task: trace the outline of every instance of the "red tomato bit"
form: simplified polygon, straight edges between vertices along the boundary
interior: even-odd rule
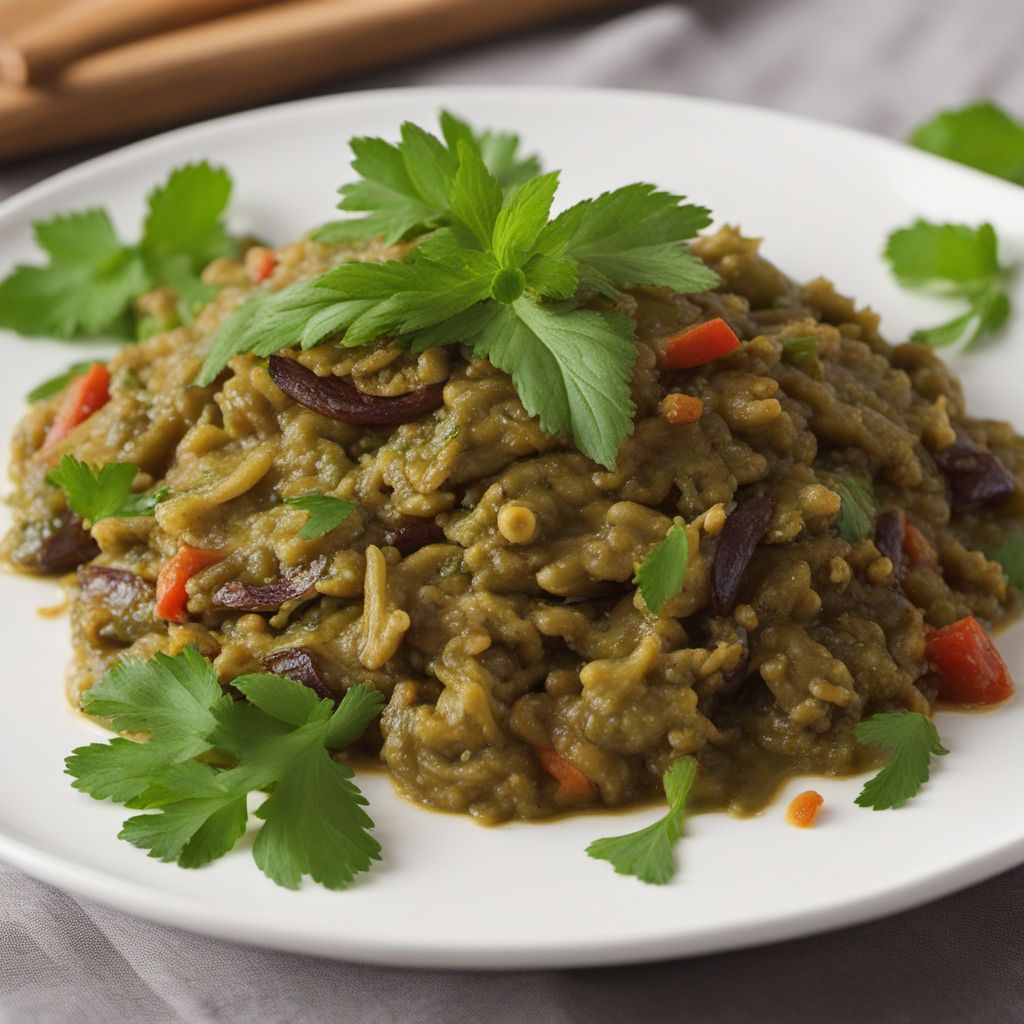
[[[820,809],[824,802],[823,798],[817,791],[809,790],[801,793],[792,800],[786,812],[786,821],[793,826],[801,828],[808,828],[813,825]]]
[[[987,632],[975,617],[971,616],[931,632],[926,640],[926,656],[938,679],[938,694],[940,698],[963,705],[984,705],[997,703],[1011,696],[1014,686],[1006,665]]]
[[[40,449],[40,453],[46,452],[65,438],[74,428],[87,419],[109,400],[110,375],[106,366],[100,363],[93,363],[83,376],[77,378],[68,385],[63,401]]]
[[[261,246],[252,246],[245,253],[245,267],[251,281],[255,284],[259,284],[270,277],[277,263],[277,257],[271,250]]]
[[[221,559],[219,551],[183,546],[162,568],[158,576],[156,591],[156,617],[172,622],[183,623],[188,619],[187,605],[188,597],[186,586],[188,580],[198,572]]]
[[[559,783],[558,796],[575,800],[592,800],[596,798],[596,787],[579,769],[563,758],[551,747],[543,747],[536,750],[541,767]]]
[[[740,340],[726,322],[721,318],[715,318],[709,321],[691,327],[670,338],[667,342],[661,362],[665,369],[687,369],[701,365],[728,354],[740,348]]]

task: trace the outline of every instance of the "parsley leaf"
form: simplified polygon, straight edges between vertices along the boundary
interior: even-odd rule
[[[1010,303],[1006,288],[1007,271],[999,264],[997,238],[992,225],[985,223],[975,228],[958,224],[936,224],[919,219],[910,226],[893,232],[888,238],[885,254],[894,275],[903,287],[930,291],[943,296],[964,299],[970,305],[967,311],[942,324],[915,332],[914,338],[934,347],[944,347],[962,342],[968,347],[984,334],[999,330],[1010,313]]]
[[[867,538],[873,532],[876,513],[875,503],[872,496],[862,485],[848,477],[842,476],[835,479],[833,488],[842,500],[837,521],[837,529],[840,536],[851,543]]]
[[[342,345],[359,345],[389,333],[416,352],[433,345],[463,343],[511,375],[524,406],[547,433],[571,437],[582,453],[611,469],[622,441],[633,429],[629,383],[635,358],[634,323],[622,314],[574,307],[580,283],[614,297],[621,285],[646,284],[693,291],[715,286],[719,280],[684,244],[708,219],[707,211],[645,184],[631,185],[577,205],[551,221],[549,217],[559,176],[555,173],[528,178],[509,192],[487,166],[483,149],[449,121],[446,143],[407,123],[398,146],[376,139],[355,139],[356,167],[365,179],[343,190],[348,200],[355,196],[369,215],[350,230],[375,233],[390,225],[393,240],[414,230],[434,229],[401,260],[344,263],[319,278],[251,301],[227,318],[212,345],[196,383],[211,384],[233,355],[248,352],[264,357],[293,344],[306,348],[333,337]]]
[[[110,334],[124,338],[137,336],[131,305],[136,298],[159,284],[168,285],[178,293],[184,319],[190,319],[197,305],[208,301],[214,291],[201,283],[198,274],[207,262],[230,251],[233,246],[221,219],[231,192],[230,178],[225,170],[202,163],[173,169],[166,183],[151,193],[141,241],[137,246],[120,242],[107,211],[95,208],[60,216],[34,224],[36,241],[49,258],[47,266],[18,265],[0,284],[0,325],[27,336],[50,336],[66,339]]]
[[[382,695],[360,684],[350,689],[337,707],[286,677],[263,673],[239,677],[232,685],[245,699],[236,701],[223,691],[210,664],[191,647],[172,657],[160,654],[151,662],[123,661],[83,697],[83,709],[111,719],[114,728],[149,733],[149,742],[137,743],[120,738],[74,750],[66,762],[75,787],[98,799],[110,798],[147,812],[127,819],[119,835],[158,859],[196,868],[230,851],[247,828],[247,794],[260,790],[273,791],[256,812],[264,822],[252,850],[257,863],[275,882],[294,889],[306,874],[330,888],[343,888],[381,856],[363,798],[352,781],[352,770],[329,755],[357,740],[381,710]]]
[[[619,874],[632,875],[649,884],[665,884],[673,877],[675,870],[673,851],[675,843],[683,836],[686,803],[697,772],[697,762],[693,757],[685,756],[674,761],[662,778],[669,809],[664,816],[645,828],[631,834],[594,840],[585,851],[591,857],[608,861]]]
[[[987,557],[1001,565],[1010,585],[1020,591],[1024,591],[1024,536],[1013,534],[1006,537],[997,547],[986,552]]]
[[[657,615],[665,603],[681,589],[687,572],[689,545],[685,526],[677,522],[670,527],[665,538],[649,552],[637,570],[634,581],[639,588],[644,601],[651,612]]]
[[[64,454],[57,467],[47,475],[47,482],[62,489],[70,509],[92,525],[106,518],[121,518],[152,515],[157,504],[168,496],[169,490],[165,487],[139,493],[132,492],[132,484],[139,471],[138,467],[129,463],[111,463],[100,466],[90,465],[70,454]]]
[[[63,372],[40,383],[26,395],[26,401],[35,402],[50,397],[63,391],[70,382],[88,371],[96,362],[104,362],[97,359],[74,363]]]
[[[933,755],[944,755],[949,753],[942,745],[934,723],[926,716],[917,712],[878,713],[854,726],[854,735],[858,742],[873,744],[893,752],[890,761],[877,775],[866,783],[855,802],[861,806],[880,810],[898,807],[917,794],[929,777],[930,760]]]
[[[919,148],[1000,177],[1024,186],[1024,124],[1012,117],[991,101],[980,101],[956,110],[945,111],[917,127],[910,136],[910,143]]]
[[[520,184],[540,172],[538,159],[518,157],[519,137],[513,134],[474,131],[472,127],[449,112],[440,113],[443,142],[408,121],[401,128],[401,141],[396,145],[379,138],[355,137],[349,141],[354,158],[351,165],[362,180],[342,186],[340,210],[367,213],[364,217],[329,223],[313,234],[315,240],[327,243],[345,243],[382,235],[386,244],[451,223],[449,208],[452,182],[459,165],[459,146],[466,146],[480,161],[500,189]]]
[[[285,499],[285,504],[291,505],[310,513],[308,521],[304,524],[299,533],[300,538],[311,540],[319,538],[332,530],[351,515],[358,506],[356,502],[326,495],[311,493]]]

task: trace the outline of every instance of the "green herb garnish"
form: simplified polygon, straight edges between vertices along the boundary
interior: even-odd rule
[[[841,537],[851,543],[865,539],[873,532],[876,513],[875,503],[869,491],[856,481],[846,476],[835,478],[833,488],[842,500],[837,522],[837,528]]]
[[[781,339],[783,361],[800,369],[807,373],[816,374],[822,366],[819,354],[819,343],[817,338],[812,336],[800,336]]]
[[[880,810],[898,807],[917,794],[929,777],[930,762],[933,755],[944,755],[949,753],[942,745],[934,724],[926,715],[916,712],[879,713],[853,727],[857,742],[875,745],[892,752],[891,760],[878,774],[866,783],[855,802],[860,806]]]
[[[310,513],[309,518],[298,533],[301,538],[310,540],[319,538],[332,530],[351,515],[358,506],[356,502],[325,495],[312,493],[285,499],[285,503]]]
[[[687,800],[697,772],[697,762],[693,757],[685,756],[674,761],[663,777],[663,785],[669,807],[665,815],[650,825],[636,832],[625,835],[595,840],[585,850],[590,857],[608,861],[619,874],[632,875],[649,884],[666,884],[675,874],[674,847],[683,834]]]
[[[1010,585],[1020,591],[1024,592],[1024,537],[1019,534],[1012,534],[1005,537],[997,547],[985,552],[988,558],[999,563],[1002,567]]]
[[[1006,290],[1007,272],[999,263],[997,238],[992,226],[986,223],[975,228],[957,224],[937,224],[918,219],[909,227],[895,231],[888,238],[885,254],[894,275],[903,287],[925,290],[947,297],[962,299],[968,303],[967,311],[935,327],[916,331],[913,338],[934,347],[944,347],[962,342],[968,347],[985,333],[996,331],[1008,318],[1011,303]]]
[[[136,465],[128,463],[111,463],[100,466],[90,465],[70,454],[64,454],[57,466],[47,476],[47,482],[64,490],[67,506],[91,526],[104,519],[152,515],[157,504],[169,496],[169,489],[163,487],[139,493],[133,492],[132,483],[140,471]]]
[[[83,375],[94,365],[103,360],[90,360],[82,362],[76,362],[63,372],[40,383],[26,395],[26,401],[34,402],[51,397],[64,390],[71,381]]]
[[[991,101],[980,101],[956,110],[946,111],[917,127],[908,139],[914,146],[1024,186],[1024,124],[1012,117]]]
[[[362,180],[344,185],[339,191],[343,197],[338,206],[340,210],[367,213],[365,217],[333,222],[314,232],[315,241],[341,243],[381,236],[388,245],[409,236],[454,223],[449,207],[449,182],[458,165],[459,143],[470,146],[502,189],[508,189],[540,174],[538,158],[518,156],[519,136],[510,133],[475,132],[468,124],[446,111],[440,117],[442,140],[409,122],[402,125],[400,142],[394,145],[381,138],[355,137],[349,142],[354,156],[352,166]]]
[[[261,870],[281,886],[295,889],[306,875],[328,888],[342,889],[380,857],[380,847],[370,833],[373,823],[364,810],[366,802],[352,780],[353,770],[330,756],[357,740],[382,709],[382,695],[361,684],[350,688],[337,708],[297,682],[274,674],[253,674],[234,679],[232,686],[246,698],[237,702],[222,690],[212,666],[191,647],[172,657],[160,653],[150,662],[123,660],[82,698],[86,713],[110,719],[115,730],[149,733],[149,742],[137,743],[121,738],[76,749],[65,762],[76,788],[98,799],[109,799],[149,812],[127,819],[118,837],[148,851],[152,857],[194,868],[227,854],[247,828],[247,794],[257,791],[272,791],[255,813],[262,821],[252,854]]]
[[[186,320],[216,292],[201,282],[198,275],[208,261],[231,252],[233,245],[221,220],[231,193],[231,180],[226,171],[204,163],[187,165],[172,171],[167,181],[150,194],[141,240],[136,246],[120,242],[108,213],[99,207],[34,223],[36,241],[49,257],[47,266],[20,265],[0,283],[0,325],[27,336],[47,335],[67,339],[109,334],[121,337],[135,337],[131,302],[157,285],[169,285],[178,295],[181,314]]]
[[[639,587],[641,595],[649,610],[656,615],[667,601],[681,590],[687,571],[689,548],[685,526],[677,522],[670,527],[665,538],[650,551],[638,568],[633,582]]]
[[[690,252],[684,242],[709,222],[708,211],[646,184],[634,184],[580,203],[549,220],[558,172],[530,178],[507,194],[473,145],[461,138],[448,146],[419,128],[405,126],[402,140],[416,156],[415,182],[419,194],[432,200],[430,224],[445,224],[423,238],[402,261],[346,263],[314,280],[255,298],[229,317],[218,333],[197,382],[209,385],[234,354],[250,352],[262,357],[292,345],[308,348],[337,335],[349,347],[389,333],[417,351],[436,345],[462,343],[510,374],[524,405],[548,434],[571,436],[580,450],[605,467],[613,467],[619,446],[633,428],[629,381],[635,356],[633,321],[619,312],[575,308],[572,301],[581,285],[614,299],[621,288],[636,285],[664,286],[679,292],[701,291],[718,284],[718,277]],[[421,226],[425,214],[419,206],[395,220],[389,208],[382,212],[393,233]],[[383,153],[386,143],[374,139],[374,151]]]

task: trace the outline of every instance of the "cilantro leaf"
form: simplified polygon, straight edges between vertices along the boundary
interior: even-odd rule
[[[326,495],[314,494],[306,494],[285,499],[285,503],[310,513],[309,518],[298,533],[302,539],[316,539],[328,533],[349,517],[358,506],[356,502]]]
[[[680,523],[673,523],[664,539],[649,552],[637,570],[634,580],[648,609],[656,616],[667,601],[681,590],[687,572],[689,545],[685,527]]]
[[[817,375],[823,368],[819,355],[818,338],[811,336],[800,337],[788,337],[781,340],[783,361],[813,375]]]
[[[622,286],[651,285],[691,291],[714,287],[719,279],[684,244],[709,221],[707,211],[644,183],[633,185],[578,204],[550,221],[558,174],[527,178],[509,191],[489,167],[482,147],[460,121],[443,118],[445,142],[407,123],[397,146],[380,139],[353,139],[354,167],[364,178],[343,188],[343,208],[366,211],[367,217],[337,226],[346,239],[382,231],[387,224],[386,241],[429,230],[401,260],[346,262],[315,280],[244,304],[223,323],[196,383],[210,384],[236,353],[270,354],[293,344],[306,348],[331,338],[348,347],[390,334],[417,353],[432,345],[463,343],[510,375],[524,406],[546,433],[571,437],[580,451],[605,467],[613,467],[623,439],[631,433],[633,410],[629,386],[635,355],[633,322],[621,314],[573,307],[580,284],[615,297]]]
[[[120,244],[108,215],[103,210],[91,209],[34,224],[36,241],[51,259],[46,267],[20,265],[0,283],[0,325],[27,336],[49,335],[63,339],[108,333],[126,335],[127,327],[123,319],[130,300],[150,287],[149,278],[137,250]]]
[[[26,396],[27,402],[36,402],[62,392],[70,382],[87,372],[96,362],[104,362],[98,359],[74,363],[63,372],[42,382],[32,389]]]
[[[160,652],[150,661],[123,659],[98,683],[83,694],[82,708],[87,714],[111,720],[112,728],[119,732],[148,733],[152,742],[178,747],[199,753],[209,748],[204,741],[216,724],[215,711],[231,701],[224,695],[212,666],[190,645],[174,658]]]
[[[1024,591],[1024,536],[1013,534],[1007,536],[997,547],[986,552],[987,557],[1001,565],[1010,585],[1020,591]]]
[[[169,495],[167,487],[140,493],[132,492],[132,484],[139,471],[138,467],[129,463],[111,463],[100,466],[92,466],[70,454],[64,454],[57,467],[47,475],[47,482],[62,489],[69,508],[92,526],[105,518],[121,518],[152,515],[157,504]]]
[[[545,230],[538,242],[539,251],[550,257],[570,260],[578,266],[580,278],[608,294],[615,295],[619,286],[650,285],[671,288],[678,292],[697,292],[717,287],[719,276],[681,244],[711,222],[706,208],[683,203],[683,197],[659,191],[652,184],[636,183],[578,203],[557,217]]]
[[[914,338],[936,348],[963,342],[967,347],[986,333],[994,333],[1004,324],[1010,312],[1010,301],[1006,290],[1007,272],[999,263],[997,238],[992,225],[985,223],[975,228],[959,224],[937,224],[918,219],[911,226],[890,233],[884,253],[897,280],[905,287],[966,300],[969,310],[938,326],[915,331]]]
[[[226,171],[203,163],[173,169],[166,183],[151,192],[142,238],[138,246],[122,244],[106,211],[95,208],[60,216],[34,224],[36,242],[49,258],[47,266],[18,265],[0,284],[0,325],[27,336],[50,336],[67,339],[108,334],[124,338],[137,336],[130,304],[139,296],[161,283],[177,291],[184,320],[215,293],[197,277],[203,266],[213,258],[229,253],[233,246],[221,219],[230,196],[231,182]]]
[[[614,466],[621,440],[632,432],[633,406],[627,385],[636,353],[631,341],[633,323],[625,316],[586,310],[558,311],[523,298],[508,306],[498,307],[473,342],[475,352],[510,374],[527,412],[538,417],[545,432],[572,436],[581,451],[608,469]]]
[[[521,157],[519,153],[520,137],[513,133],[494,132],[489,130],[478,132],[467,123],[448,111],[442,111],[440,117],[442,133],[451,151],[456,152],[460,141],[467,143],[478,153],[486,167],[504,189],[508,189],[540,174],[542,170],[537,156]]]
[[[473,131],[472,127],[449,112],[440,113],[443,142],[412,123],[403,124],[398,145],[373,137],[356,137],[349,141],[353,156],[352,167],[362,179],[342,186],[339,210],[366,213],[364,217],[329,223],[313,234],[316,241],[339,244],[380,236],[391,245],[410,235],[450,224],[455,211],[450,207],[450,194],[454,176],[460,164],[460,145],[472,154],[501,189],[518,184],[540,173],[537,158],[518,158],[519,137],[511,134]]]
[[[858,742],[875,745],[893,752],[890,761],[877,775],[866,783],[855,802],[861,806],[880,810],[898,807],[917,794],[929,777],[931,757],[949,753],[942,745],[934,723],[926,716],[917,712],[878,713],[854,726],[854,735]]]
[[[254,856],[269,878],[294,889],[306,874],[330,888],[343,888],[381,856],[363,798],[352,781],[352,770],[329,755],[357,740],[382,709],[383,696],[361,684],[350,688],[337,708],[298,682],[268,672],[240,677],[232,685],[245,699],[235,701],[222,690],[211,664],[189,646],[176,656],[159,654],[150,662],[123,660],[83,697],[83,710],[108,719],[116,730],[149,733],[147,743],[118,738],[74,750],[65,765],[77,788],[98,799],[113,799],[144,812],[126,820],[119,836],[159,859],[196,868],[230,851],[247,828],[247,794],[260,790],[273,791],[256,813],[265,821],[255,841]]]
[[[871,495],[861,484],[849,477],[842,476],[835,479],[833,488],[842,500],[836,526],[840,536],[852,543],[867,538],[873,531],[876,512],[875,504]]]
[[[687,800],[697,773],[697,762],[693,757],[685,756],[675,760],[663,776],[663,784],[669,807],[665,815],[650,825],[636,832],[620,836],[595,840],[585,850],[591,858],[607,860],[618,874],[632,875],[649,884],[666,884],[675,874],[674,847],[683,834]]]
[[[1024,124],[1012,117],[991,101],[980,101],[955,110],[945,111],[914,129],[908,141],[916,147],[1019,184],[1024,186]]]

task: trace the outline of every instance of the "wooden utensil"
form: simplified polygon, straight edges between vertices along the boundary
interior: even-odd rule
[[[127,42],[267,3],[272,0],[110,0],[78,0],[70,5],[64,4],[48,14],[38,14],[0,43],[0,79],[16,85],[42,81],[58,72],[76,58]]]
[[[569,15],[624,5],[621,0],[372,0],[292,0],[154,36],[73,61],[48,88],[0,86],[0,161],[59,147],[148,130],[189,119],[266,102],[312,86],[453,45]]]

